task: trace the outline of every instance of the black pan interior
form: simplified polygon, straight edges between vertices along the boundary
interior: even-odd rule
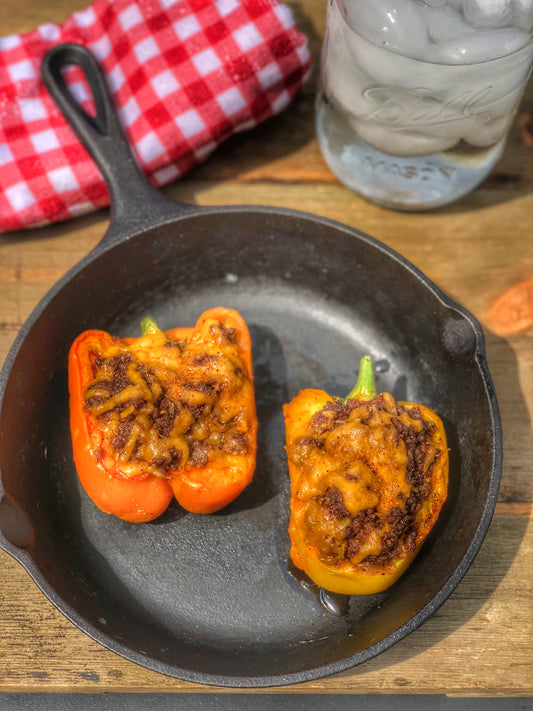
[[[476,322],[427,283],[419,273],[373,240],[327,221],[279,210],[210,209],[101,249],[54,296],[30,326],[11,366],[0,416],[2,443],[0,465],[4,495],[0,508],[0,527],[8,545],[53,602],[78,626],[105,645],[139,664],[182,679],[231,686],[271,686],[308,680],[348,668],[375,655],[418,626],[456,586],[476,553],[488,523],[497,487],[497,439],[493,397],[484,365],[482,336]],[[174,503],[158,521],[135,526],[98,511],[80,488],[72,462],[68,422],[67,357],[70,344],[83,329],[100,328],[122,336],[138,334],[140,318],[150,312],[163,328],[194,324],[201,311],[217,304],[238,309],[247,320],[252,334],[259,427],[258,465],[253,483],[229,508],[208,517],[185,513]],[[352,387],[361,355],[370,353],[377,364],[379,389],[391,391],[397,398],[421,402],[437,410],[445,421],[451,450],[450,495],[437,527],[411,568],[398,583],[382,595],[354,597],[323,595],[310,583],[300,580],[288,561],[289,542],[287,533],[289,490],[281,406],[304,387],[317,387],[342,396]]]

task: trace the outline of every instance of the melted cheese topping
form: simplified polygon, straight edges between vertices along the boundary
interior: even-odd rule
[[[142,337],[130,345],[118,341],[104,353],[94,354],[93,379],[87,386],[84,393],[86,410],[96,418],[95,437],[104,466],[130,477],[149,473],[164,477],[186,468],[201,467],[225,457],[245,456],[249,445],[247,434],[253,414],[248,404],[253,402],[253,387],[232,332],[217,321],[207,320],[200,331],[181,343],[171,341],[161,332]]]
[[[424,421],[418,408],[408,410],[396,403],[390,394],[386,393],[364,403],[355,400],[330,402],[314,415],[304,435],[288,446],[288,455],[299,471],[295,495],[306,505],[302,523],[305,540],[316,550],[321,561],[332,566],[348,559],[352,564],[383,565],[390,560],[413,552],[423,534],[419,530],[425,503],[431,495],[431,471],[441,452],[431,438],[436,428],[434,424]]]

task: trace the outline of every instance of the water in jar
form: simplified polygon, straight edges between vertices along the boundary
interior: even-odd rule
[[[374,202],[399,209],[416,210],[446,204],[469,192],[486,177],[499,159],[532,65],[533,0],[337,0],[329,0],[327,26],[322,55],[321,86],[317,102],[317,127],[320,144],[328,164],[341,181]]]

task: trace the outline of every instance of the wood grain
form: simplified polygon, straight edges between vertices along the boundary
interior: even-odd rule
[[[377,238],[403,254],[454,299],[471,311],[481,321],[487,337],[487,355],[502,414],[505,456],[502,483],[494,520],[477,559],[453,595],[424,626],[377,658],[353,670],[320,681],[271,691],[298,693],[439,693],[468,696],[523,696],[533,694],[533,500],[531,466],[533,459],[533,329],[530,325],[508,335],[492,332],[489,315],[494,304],[508,289],[533,278],[533,242],[531,235],[533,208],[533,144],[528,128],[533,102],[533,86],[528,86],[502,161],[481,187],[455,204],[426,214],[399,214],[371,205],[338,183],[325,164],[316,141],[313,119],[314,78],[285,113],[250,132],[230,139],[206,163],[164,191],[174,199],[203,205],[266,204],[305,210],[349,224]],[[5,553],[0,554],[0,691],[138,691],[210,691],[202,687],[172,679],[136,666],[99,646],[66,620],[41,593],[23,569]],[[0,363],[4,359],[19,329],[45,292],[98,242],[107,227],[108,210],[69,223],[0,236]],[[81,0],[2,0],[0,7],[0,33],[25,32],[44,22],[59,22],[88,3]],[[290,3],[317,57],[324,24],[325,0]]]

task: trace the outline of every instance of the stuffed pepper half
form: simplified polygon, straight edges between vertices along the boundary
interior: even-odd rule
[[[194,513],[212,513],[225,506],[238,496],[251,481],[255,467],[257,422],[255,408],[250,336],[245,322],[236,311],[219,307],[204,312],[194,328],[180,328],[162,332],[151,319],[144,319],[141,337],[122,339],[94,330],[83,332],[72,345],[69,358],[70,417],[74,460],[80,481],[93,502],[104,511],[131,522],[149,521],[164,513],[174,495],[181,506]]]
[[[321,390],[302,390],[284,409],[289,472],[291,481],[291,509],[289,529],[292,561],[319,586],[336,593],[353,594],[370,594],[383,591],[397,580],[411,562],[436,521],[447,494],[448,472],[448,452],[443,424],[435,412],[421,405],[396,401],[390,393],[377,394],[371,359],[366,355],[362,360],[358,382],[346,399],[333,398]]]

